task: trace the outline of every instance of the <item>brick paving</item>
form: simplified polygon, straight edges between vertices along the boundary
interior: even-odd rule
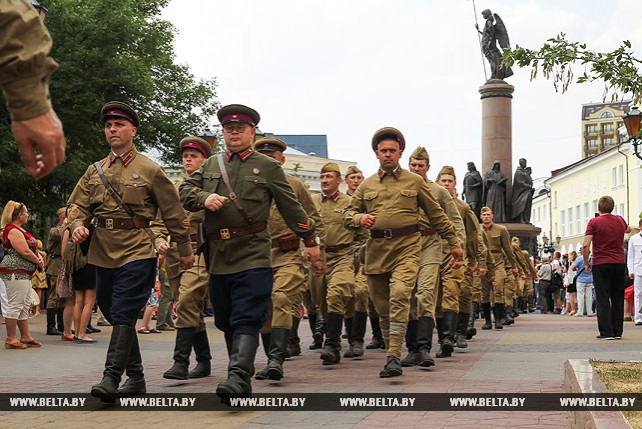
[[[377,374],[385,362],[385,351],[368,351],[362,359],[345,359],[337,366],[322,366],[318,351],[306,350],[311,341],[306,320],[301,325],[303,355],[288,360],[285,365],[286,377],[279,382],[254,381],[254,391],[264,393],[332,392],[431,393],[513,393],[562,392],[564,361],[575,358],[588,359],[639,360],[642,328],[626,322],[622,341],[597,341],[596,318],[529,314],[519,316],[516,324],[501,331],[481,331],[469,344],[469,349],[458,350],[451,358],[438,359],[434,368],[404,368],[404,376],[392,379],[380,379]],[[571,416],[565,412],[396,412],[390,411],[326,412],[107,412],[6,412],[0,413],[0,428],[126,428],[144,426],[180,427],[253,428],[281,427],[312,428],[471,428],[560,428],[571,427]],[[110,327],[93,336],[100,342],[93,345],[79,345],[60,341],[59,337],[45,336],[44,315],[31,320],[33,335],[45,345],[39,349],[15,350],[0,349],[1,392],[61,392],[84,393],[100,378],[110,334]],[[148,391],[152,393],[187,393],[212,392],[219,381],[224,378],[227,361],[223,337],[208,318],[208,330],[214,358],[212,376],[200,380],[172,381],[163,379],[162,374],[171,364],[174,333],[139,335],[144,360]],[[261,347],[256,361],[259,370],[265,362]]]

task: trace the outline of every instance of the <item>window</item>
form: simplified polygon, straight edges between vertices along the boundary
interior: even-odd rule
[[[540,222],[541,220],[541,207],[538,207],[537,210],[537,221]]]
[[[569,234],[571,237],[574,233],[574,227],[573,218],[572,213],[573,215],[573,210],[574,209],[570,208],[568,210],[568,218]]]
[[[619,165],[618,169],[619,183],[620,185],[624,185],[624,174],[623,165]]]
[[[619,215],[623,217],[626,221],[627,219],[627,213],[625,213],[625,204],[623,203],[622,202],[619,206]]]
[[[604,147],[613,145],[614,143],[614,139],[612,138],[603,138],[602,142]]]
[[[566,228],[565,215],[566,213],[563,209],[560,213],[561,217],[560,219],[561,223],[561,229],[562,231],[561,236],[564,237],[566,236]]]
[[[593,124],[594,125],[587,125],[586,130],[586,132],[590,134],[591,133],[597,133],[597,125]]]
[[[603,124],[602,129],[604,133],[609,133],[614,131],[614,125],[613,123],[609,123],[607,124]]]
[[[576,234],[580,234],[582,230],[581,225],[581,220],[580,207],[578,204],[575,209],[576,230]]]
[[[600,118],[613,118],[614,116],[613,112],[609,110],[607,110],[600,114]]]
[[[597,139],[588,139],[587,142],[587,146],[589,149],[592,148],[596,148],[598,145]]]
[[[585,217],[584,230],[590,219],[589,204],[587,201],[585,204],[584,202],[584,219]]]
[[[596,199],[592,201],[593,213],[593,217],[598,211],[597,209],[598,205],[598,200]]]
[[[617,169],[618,168],[614,167],[612,169],[612,185],[613,187],[617,187],[618,186],[617,175]]]
[[[554,194],[554,200],[553,205],[554,203],[554,208],[557,208],[557,191],[555,191]]]

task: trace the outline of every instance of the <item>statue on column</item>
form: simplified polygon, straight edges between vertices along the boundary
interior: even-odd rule
[[[491,71],[491,75],[490,79],[503,79],[513,75],[512,69],[502,64],[502,54],[497,46],[497,42],[502,49],[510,47],[509,37],[505,26],[498,14],[492,14],[490,9],[482,10],[482,15],[486,20],[483,31],[480,31],[478,24],[475,25],[478,31],[481,35],[481,48],[483,53],[486,57],[490,65]]]
[[[500,223],[504,223],[509,221],[506,209],[506,184],[507,178],[500,170],[500,161],[494,161],[492,169],[486,172],[483,179],[484,187],[484,205],[489,207],[493,212],[495,222]]]
[[[463,182],[463,191],[462,196],[471,208],[479,221],[480,213],[482,205],[483,180],[480,173],[477,170],[473,162],[468,162],[468,171],[464,177]]]
[[[532,202],[532,198],[534,193],[533,182],[531,175],[531,168],[526,166],[527,161],[523,157],[519,161],[519,165],[515,172],[512,191],[512,222],[517,223],[530,223]]]

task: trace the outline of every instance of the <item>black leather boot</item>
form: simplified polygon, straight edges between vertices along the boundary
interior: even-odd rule
[[[257,372],[255,378],[260,380],[265,379],[275,380],[277,381],[283,378],[284,372],[283,367],[283,363],[285,359],[289,334],[289,330],[286,328],[273,328],[270,337],[268,359],[267,366],[261,371]]]
[[[401,361],[402,367],[410,367],[418,364],[419,360],[418,343],[417,345],[418,337],[418,320],[409,320],[407,326],[405,338],[406,346],[408,353]]]
[[[418,360],[418,365],[422,367],[430,367],[435,365],[434,359],[430,355],[432,344],[432,339],[435,322],[433,317],[423,316],[418,318],[417,333],[417,345],[419,361]]]
[[[182,380],[186,380],[189,374],[188,370],[191,351],[195,340],[196,328],[178,328],[176,331],[176,338],[174,354],[173,358],[174,362],[173,366],[163,374],[163,378],[167,379]]]
[[[254,362],[258,345],[258,341],[255,337],[248,335],[233,336],[230,353],[230,361],[228,367],[228,377],[226,381],[218,384],[216,391],[217,395],[221,398],[221,402],[225,404],[229,404],[229,397],[248,396],[252,393],[251,378],[254,372]]]
[[[380,378],[387,378],[394,377],[402,375],[403,371],[401,364],[399,359],[393,356],[387,356],[387,362],[383,369],[379,374]]]
[[[385,345],[383,339],[379,321],[379,317],[370,317],[370,322],[372,330],[372,338],[370,343],[366,347],[366,349],[385,349]]]
[[[467,348],[466,335],[467,328],[468,322],[470,318],[470,314],[466,313],[457,313],[457,323],[456,328],[455,343],[456,347],[461,348]]]
[[[340,363],[340,338],[343,321],[343,315],[338,313],[329,313],[328,318],[326,332],[326,337],[322,353],[320,357],[323,361],[323,365],[332,365]]]
[[[454,349],[454,334],[456,330],[457,320],[457,313],[450,311],[444,311],[440,330],[442,334],[442,339],[440,349],[436,356],[438,358],[450,357]]]
[[[470,315],[467,328],[466,331],[466,340],[469,340],[476,335],[477,331],[474,325],[475,321],[475,313],[477,313],[479,304],[477,303],[473,303],[473,310]]]
[[[327,327],[327,321],[322,321],[317,318],[318,322],[314,331],[313,336],[314,344],[317,349],[323,348],[323,342]],[[340,336],[340,330],[339,333]]]
[[[507,326],[514,324],[514,320],[512,316],[512,307],[508,306],[503,306],[502,319],[502,325]]]
[[[317,315],[316,313],[314,314],[308,314],[308,321],[311,333],[312,333],[313,338],[313,342],[309,347],[310,350],[314,350],[318,348],[316,346],[316,342],[314,339],[314,335],[316,331],[317,323]]]
[[[105,368],[101,382],[91,387],[91,395],[95,397],[100,398],[102,402],[111,403],[115,402],[119,394],[118,389],[122,376],[129,362],[129,357],[133,342],[136,334],[134,329],[128,326],[122,325],[114,325],[106,358]]]
[[[132,396],[146,394],[146,384],[143,371],[142,358],[137,335],[134,332],[133,340],[130,352],[129,359],[126,369],[127,380],[123,384],[118,390],[118,393],[123,396]]]
[[[488,330],[492,329],[491,309],[491,305],[489,301],[488,303],[483,303],[481,304],[484,314],[485,322],[481,329],[484,330]]]
[[[288,353],[291,357],[293,356],[297,356],[301,355],[300,339],[298,335],[298,330],[300,322],[300,318],[292,317],[292,327],[289,331],[288,344],[287,349]]]
[[[50,335],[61,336],[62,332],[56,329],[56,308],[47,308],[46,310],[47,326],[46,335]]]
[[[495,329],[499,329],[497,330],[503,329],[503,326],[501,321],[503,310],[503,304],[500,304],[496,303],[493,307],[493,313],[495,320]]]
[[[341,338],[345,339],[349,339],[352,334],[352,330],[353,318],[351,317],[349,318],[344,318],[345,331]]]
[[[57,323],[56,321],[58,331],[63,332],[64,332],[64,322],[63,317],[64,311],[64,307],[62,308],[58,308],[55,310],[56,318]],[[66,298],[69,299],[71,298]]]
[[[352,319],[352,330],[349,342],[349,349],[344,353],[344,357],[349,358],[364,356],[364,341],[367,319],[367,312],[355,312]]]
[[[202,378],[211,375],[211,361],[212,359],[207,331],[203,329],[203,331],[196,333],[194,337],[193,348],[195,353],[197,364],[188,374],[188,378]]]

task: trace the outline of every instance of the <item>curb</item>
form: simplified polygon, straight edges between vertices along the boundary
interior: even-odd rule
[[[606,388],[597,375],[590,364],[588,359],[570,359],[565,361],[564,366],[564,391],[568,393],[578,394],[587,393],[608,393]],[[599,411],[582,410],[578,411],[570,411],[573,422],[573,427],[578,428],[594,429],[617,428],[631,428],[631,426],[623,415],[621,411]]]

